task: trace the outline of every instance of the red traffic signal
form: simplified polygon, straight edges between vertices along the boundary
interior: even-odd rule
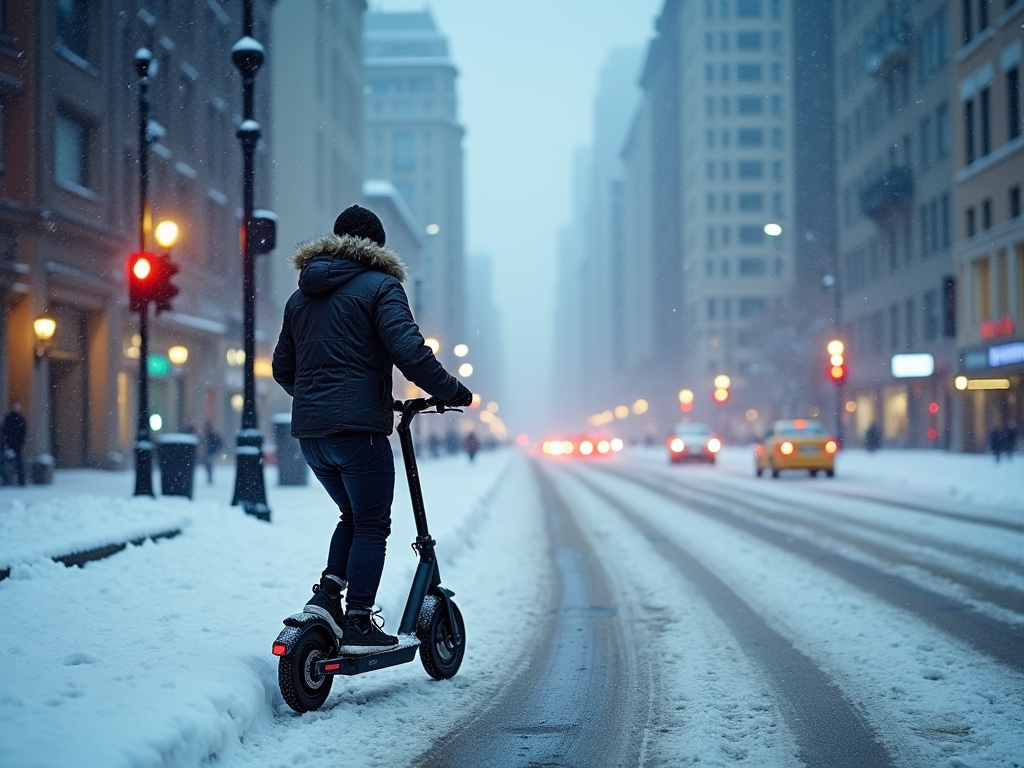
[[[150,302],[156,302],[158,312],[172,309],[170,302],[179,292],[179,288],[170,281],[179,271],[179,267],[171,262],[169,256],[160,256],[144,251],[139,251],[129,255],[127,262],[127,276],[129,292],[129,307],[131,311],[145,311]]]
[[[827,375],[832,382],[837,385],[841,385],[847,377],[848,372],[844,357],[845,349],[845,345],[840,339],[833,339],[826,345],[826,350],[829,356],[829,364],[827,368]]]
[[[143,311],[147,306],[149,301],[153,300],[153,288],[157,279],[157,264],[158,257],[149,252],[141,251],[130,254],[127,261],[127,277],[129,293],[129,307],[131,311]]]
[[[730,394],[728,388],[718,387],[713,391],[713,398],[716,403],[723,406],[729,400]]]
[[[838,385],[843,383],[846,380],[848,372],[845,362],[837,365],[834,364],[829,366],[828,371],[828,375],[832,382]]]

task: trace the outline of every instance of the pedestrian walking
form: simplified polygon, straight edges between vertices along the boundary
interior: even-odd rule
[[[201,441],[201,459],[208,476],[208,484],[212,485],[214,481],[213,474],[214,464],[223,447],[223,441],[219,434],[215,431],[211,423],[208,421],[204,423]]]
[[[882,442],[882,432],[876,421],[871,423],[865,433],[865,447],[867,451],[874,452],[880,449]]]
[[[1015,419],[1009,419],[1004,430],[1004,434],[1005,450],[1008,458],[1012,458],[1017,446],[1019,434]]]
[[[10,457],[14,464],[17,483],[21,486],[26,486],[24,464],[22,455],[27,432],[27,422],[23,415],[20,403],[12,403],[10,412],[6,414],[2,428],[2,437],[0,437],[1,455],[5,457]]]
[[[997,464],[1000,460],[1001,456],[1006,450],[1006,432],[1000,425],[993,425],[989,432],[988,439],[989,449],[993,454]]]
[[[465,450],[469,457],[471,464],[474,460],[476,454],[479,450],[481,445],[479,439],[474,432],[471,431],[466,437],[464,443]]]
[[[354,205],[337,216],[333,234],[300,245],[291,262],[299,270],[298,289],[288,300],[273,361],[273,378],[293,397],[291,428],[312,471],[338,507],[340,516],[331,540],[326,568],[303,610],[326,619],[342,641],[341,653],[371,653],[398,644],[398,637],[382,632],[383,622],[374,622],[373,608],[384,565],[395,482],[394,456],[388,437],[394,429],[393,370],[396,366],[409,381],[454,407],[469,406],[473,394],[445,370],[426,343],[413,317],[403,285],[407,269],[396,254],[385,248],[385,231],[376,214]],[[346,608],[340,599],[347,588]]]

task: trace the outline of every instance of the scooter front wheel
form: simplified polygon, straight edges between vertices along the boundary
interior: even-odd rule
[[[436,680],[450,679],[458,672],[464,656],[466,641],[464,621],[457,605],[450,599],[451,611],[455,624],[453,628],[445,601],[431,594],[425,600],[421,610],[417,628],[417,635],[421,643],[419,651],[421,662],[426,672]]]
[[[335,644],[322,627],[314,627],[304,632],[295,642],[291,652],[280,657],[278,675],[281,692],[285,701],[292,709],[300,714],[318,709],[326,700],[332,687],[333,677],[328,675],[318,675],[316,671],[316,662],[334,656]]]

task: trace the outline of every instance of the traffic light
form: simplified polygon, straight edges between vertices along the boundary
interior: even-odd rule
[[[179,294],[179,288],[170,281],[181,269],[171,261],[169,255],[157,257],[156,278],[153,289],[152,299],[156,304],[157,312],[172,310],[170,301]]]
[[[694,394],[692,390],[688,389],[681,389],[678,396],[681,410],[682,411],[687,413],[693,410]]]
[[[713,398],[716,404],[723,405],[728,402],[730,395],[729,388],[731,385],[731,380],[729,376],[722,374],[715,377],[714,384]]]
[[[141,251],[130,254],[127,261],[127,276],[129,292],[129,307],[131,311],[143,311],[153,299],[153,288],[157,279],[157,257],[152,253]]]
[[[827,350],[829,357],[829,365],[827,369],[828,375],[831,381],[838,386],[842,384],[847,378],[848,372],[844,357],[845,346],[843,342],[837,339],[833,339],[827,343]]]

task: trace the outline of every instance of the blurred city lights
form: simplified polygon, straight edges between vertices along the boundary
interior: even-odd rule
[[[486,404],[486,410],[492,413],[498,413],[499,407],[496,402],[491,401]]]
[[[772,237],[776,237],[781,235],[783,230],[781,226],[777,223],[769,223],[764,226],[764,230],[765,234]]]
[[[464,344],[457,344],[453,349],[453,353],[458,357],[464,357],[469,354],[469,349],[468,345]]]
[[[962,375],[955,378],[954,383],[956,389],[962,391],[967,389],[968,381],[967,377]]]
[[[425,345],[436,355],[440,352],[440,343],[437,339],[432,337],[429,337],[424,340]]]
[[[471,363],[464,363],[459,366],[458,372],[461,377],[467,378],[472,376],[474,368]]]
[[[149,424],[150,428],[154,431],[159,431],[162,427],[162,418],[160,414],[154,412],[149,418]]]
[[[694,400],[694,394],[692,390],[688,389],[682,389],[679,393],[678,398],[680,403],[684,404],[691,404]]]
[[[841,340],[833,339],[827,343],[827,351],[830,356],[840,356],[844,354],[845,346]]]
[[[854,413],[857,409],[857,405],[855,401],[851,400],[845,404],[845,410],[849,413]]]
[[[437,235],[440,231],[440,226],[437,224],[430,224],[425,227],[425,231],[427,235]]]
[[[758,412],[753,409],[748,409],[745,414],[746,419],[750,422],[756,421],[758,417]]]
[[[163,220],[157,224],[154,232],[154,236],[158,244],[165,249],[171,248],[177,240],[179,235],[179,227],[175,222],[168,220]]]
[[[614,409],[614,413],[615,417],[621,420],[627,418],[629,415],[629,408],[624,405],[619,405]]]
[[[724,374],[722,374],[715,377],[714,382],[714,386],[719,389],[728,389],[731,385],[731,381],[730,377]]]
[[[470,407],[471,409],[475,409],[479,408],[482,402],[482,395],[475,393],[472,396],[472,401]]]
[[[623,441],[619,438],[614,438],[610,441],[610,445],[613,452],[618,452],[622,450],[624,446]]]
[[[633,406],[633,413],[637,415],[642,415],[648,411],[649,405],[647,401],[643,399],[638,399]]]
[[[176,365],[182,365],[188,360],[188,350],[185,346],[177,345],[169,348],[168,353],[168,358],[170,362]]]

